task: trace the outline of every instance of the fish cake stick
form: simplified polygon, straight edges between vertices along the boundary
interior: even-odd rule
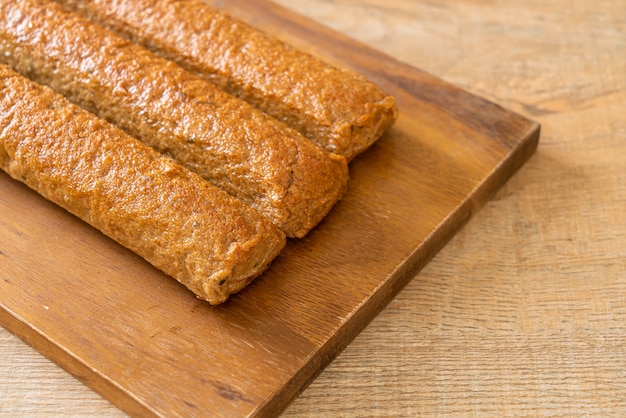
[[[0,63],[0,167],[12,177],[25,183],[46,198],[66,209],[185,285],[199,297],[213,304],[222,303],[231,294],[240,290],[263,271],[285,246],[285,236],[269,221],[240,201],[181,166],[169,157],[163,155],[101,119],[73,104],[47,87],[39,86]]]
[[[0,0],[0,60],[35,81],[49,86],[79,105],[114,124],[161,152],[172,156],[184,165],[221,188],[244,201],[276,224],[290,237],[302,237],[322,219],[346,191],[348,180],[348,167],[344,157],[328,153],[309,141],[297,132],[177,65],[88,20],[49,0]]]
[[[56,0],[64,5],[117,31],[188,69],[205,77],[227,92],[243,99],[294,128],[329,151],[346,156],[350,160],[366,149],[394,123],[398,116],[395,100],[370,81],[350,71],[336,68],[265,33],[225,14],[198,0]]]

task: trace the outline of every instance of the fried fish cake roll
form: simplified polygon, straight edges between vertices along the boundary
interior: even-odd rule
[[[285,246],[285,235],[270,222],[248,206],[175,162],[103,120],[71,103],[50,89],[36,84],[0,63],[0,167],[15,179],[22,181],[48,199],[66,209],[185,285],[199,297],[213,304],[221,303],[231,294],[240,290],[263,271]]]
[[[214,85],[186,71],[177,65],[86,19],[49,0],[0,0],[0,60],[35,81],[47,85],[86,109],[119,126],[133,136],[162,152],[170,155],[211,182],[247,203],[274,222],[290,237],[302,237],[322,219],[346,191],[348,180],[348,167],[344,157],[326,152],[293,130],[239,99],[225,93]]]
[[[370,81],[352,72],[329,65],[309,54],[294,48],[245,23],[231,17],[197,0],[56,0],[83,15],[98,21],[186,68],[205,77],[227,92],[241,98],[294,128],[329,151],[346,156],[349,160],[367,148],[383,134],[397,119],[398,113],[395,100]]]

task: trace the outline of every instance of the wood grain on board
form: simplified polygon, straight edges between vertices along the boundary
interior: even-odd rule
[[[0,323],[123,410],[133,415],[224,415],[271,414],[281,410],[373,318],[414,275],[535,151],[539,133],[538,124],[269,2],[229,1],[227,10],[327,60],[366,75],[398,99],[401,115],[395,127],[368,151],[352,161],[350,191],[323,222],[304,239],[292,241],[264,275],[224,305],[213,307],[195,299],[186,289],[133,254],[2,173],[0,179],[0,257],[3,267],[0,279]]]

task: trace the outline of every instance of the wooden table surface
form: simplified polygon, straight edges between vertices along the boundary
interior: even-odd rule
[[[538,152],[498,193],[284,412],[284,416],[487,416],[514,415],[575,416],[626,416],[626,8],[622,0],[525,1],[503,0],[432,0],[424,3],[411,0],[279,0],[284,5],[467,90],[542,123],[542,134]],[[5,330],[0,327],[0,416],[124,416],[120,411]]]

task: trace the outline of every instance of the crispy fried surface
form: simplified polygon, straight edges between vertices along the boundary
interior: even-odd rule
[[[13,177],[25,183],[45,197],[61,206],[144,258],[185,285],[199,297],[215,304],[222,302],[231,294],[241,289],[264,270],[285,245],[285,236],[271,223],[246,205],[159,153],[102,120],[74,105],[48,88],[40,86],[22,77],[4,65],[0,65],[0,167]]]
[[[349,160],[370,146],[394,123],[398,116],[395,100],[373,83],[352,72],[335,68],[260,31],[197,0],[56,0],[68,7],[117,31],[217,84],[222,89],[243,99],[296,129],[327,150],[344,156]]]
[[[288,236],[302,237],[322,219],[346,191],[348,179],[347,163],[343,157],[325,152],[294,131],[244,102],[229,95],[197,76],[88,20],[66,10],[57,4],[46,0],[0,0],[0,60],[33,80],[48,85],[81,106],[115,124],[159,151],[172,156],[216,185],[244,201],[278,225]]]

